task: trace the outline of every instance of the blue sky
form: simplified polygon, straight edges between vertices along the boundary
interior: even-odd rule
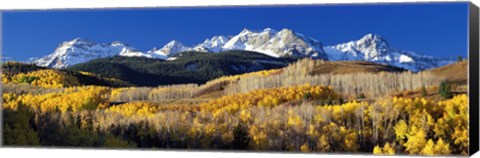
[[[120,41],[145,52],[155,47],[161,47],[173,39],[179,40],[186,45],[193,45],[201,42],[215,35],[236,35],[244,28],[256,30],[261,30],[268,27],[279,30],[286,28],[302,33],[321,41],[325,45],[331,45],[358,39],[368,33],[374,33],[382,35],[393,47],[439,57],[455,57],[459,55],[467,56],[467,37],[468,5],[464,1],[455,3],[422,3],[412,4],[324,5],[302,6],[269,6],[169,8],[71,10],[29,11],[7,11],[2,14],[2,29],[3,46],[2,51],[5,56],[11,57],[16,60],[25,60],[30,57],[39,57],[52,53],[59,43],[79,37],[102,43]]]

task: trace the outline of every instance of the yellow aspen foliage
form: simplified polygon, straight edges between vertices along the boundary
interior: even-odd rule
[[[266,149],[268,141],[267,136],[267,135],[264,131],[259,129],[258,127],[254,125],[255,126],[250,127],[249,134],[252,138],[253,147],[258,150]]]
[[[383,155],[383,153],[384,155],[383,150],[380,146],[376,145],[373,150],[373,154],[378,155]]]
[[[316,138],[320,135],[318,131],[314,125],[310,124],[307,132],[307,135],[312,138]]]
[[[422,149],[421,154],[431,156],[433,156],[435,153],[434,149],[435,145],[433,141],[434,140],[429,139],[424,148]]]
[[[240,120],[243,122],[248,122],[252,117],[250,112],[246,110],[242,110],[239,115]]]
[[[399,141],[405,139],[407,135],[408,130],[408,126],[404,120],[401,120],[395,125],[394,129],[396,136],[396,140]]]
[[[212,123],[207,123],[209,124],[205,124],[203,127],[203,130],[206,135],[213,135],[216,131],[216,127],[215,127],[216,125]]]
[[[198,127],[195,127],[193,126],[188,130],[187,135],[191,138],[196,138],[198,136],[199,132],[197,130]]]
[[[329,98],[338,99],[339,95],[332,90],[327,87],[323,86],[316,86],[304,85],[302,86],[295,86],[283,88],[279,88],[258,90],[243,94],[230,95],[226,96],[203,103],[199,105],[201,109],[209,111],[222,111],[227,110],[231,113],[235,113],[241,110],[246,108],[256,106],[273,108],[285,102],[296,100],[301,100],[307,93],[311,95],[313,99],[320,99],[320,100]]]
[[[3,93],[2,96],[2,100],[3,102],[2,107],[6,109],[12,109],[16,110],[20,102],[20,100],[19,100],[17,95],[13,93]]]
[[[439,139],[436,143],[436,144],[433,150],[434,150],[435,155],[450,155],[451,153],[450,145],[449,144],[444,142],[443,139]]]
[[[386,143],[383,148],[383,151],[385,155],[394,155],[396,153],[395,148],[395,144],[391,145],[389,144],[391,143]]]
[[[316,147],[318,151],[324,151],[322,152],[330,151],[331,149],[331,147],[328,139],[327,136],[323,135],[322,134],[318,140],[317,145]]]
[[[86,110],[94,110],[100,107],[106,107],[106,100],[105,96],[108,92],[108,88],[104,87],[90,86],[84,87],[74,87],[65,89],[63,92],[51,93],[35,95],[29,93],[21,95],[15,98],[15,101],[10,101],[6,103],[6,107],[14,109],[20,104],[26,105],[36,111],[42,112],[53,111],[58,110],[62,112],[70,111],[74,112],[85,109]],[[4,99],[9,97],[4,95]]]
[[[118,113],[126,117],[131,117],[135,115],[136,116],[150,117],[154,116],[155,113],[158,112],[158,109],[156,105],[154,104],[149,103],[145,102],[133,102],[131,103],[127,103],[115,106],[113,106],[105,110],[105,112],[113,112]]]
[[[468,154],[469,140],[468,133],[468,129],[463,128],[459,127],[456,127],[452,136],[452,137],[454,140],[454,144],[457,145],[461,146],[461,150],[462,154]]]
[[[10,78],[12,78],[7,75],[2,73],[2,77],[1,75],[2,79],[2,82],[3,84],[8,83],[10,83]]]
[[[373,150],[373,154],[378,155],[395,155],[395,145],[390,145],[390,143],[385,143],[384,147],[383,148],[378,145],[375,146]]]
[[[301,118],[293,113],[292,111],[287,112],[289,113],[289,115],[287,125],[291,126],[289,127],[293,127],[302,126],[303,124],[303,122]]]
[[[420,153],[427,143],[426,139],[426,135],[422,128],[420,129],[414,126],[410,132],[407,137],[408,139],[406,143],[404,145],[406,149],[405,150],[410,154],[418,154]]]
[[[303,144],[300,148],[301,151],[304,152],[310,152],[311,150],[307,143]]]
[[[441,137],[439,138],[450,136],[451,130],[448,129],[450,128],[448,122],[445,121],[444,118],[439,118],[436,123],[433,130],[434,130],[436,138],[437,137]]]
[[[21,73],[13,76],[9,82],[8,78],[5,83],[11,82],[12,83],[26,83],[38,86],[49,88],[59,88],[79,85],[79,81],[73,76],[67,74],[67,73],[58,70],[54,70],[48,69],[46,70],[39,70],[27,73]]]
[[[357,151],[360,146],[358,145],[357,140],[357,134],[355,132],[351,132],[347,134],[344,139],[344,143],[343,147],[345,151],[349,151],[352,152]]]

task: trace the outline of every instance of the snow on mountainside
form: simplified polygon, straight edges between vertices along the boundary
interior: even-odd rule
[[[0,57],[1,60],[0,61],[3,63],[7,62],[14,61],[14,59],[10,57],[4,56],[3,55],[1,56]]]
[[[324,51],[325,51],[329,59],[333,61],[346,60],[360,60],[378,63],[386,64],[407,69],[416,72],[423,70],[438,67],[455,62],[454,58],[436,58],[429,56],[418,54],[414,52],[401,50],[393,48],[389,44],[382,36],[374,34],[368,34],[364,36],[364,37],[357,41],[352,41],[332,46],[328,46],[324,47]]]
[[[183,44],[176,40],[173,40],[167,44],[162,48],[157,50],[156,48],[147,52],[151,57],[156,58],[164,59],[165,60],[181,52],[191,49],[191,48],[184,46]]]
[[[149,57],[149,56],[126,45],[122,43],[118,42],[114,42],[107,44],[102,44],[96,43],[85,39],[77,38],[70,41],[64,42],[57,47],[55,51],[51,54],[41,58],[35,61],[34,63],[40,66],[50,67],[55,68],[65,68],[72,65],[89,61],[94,59],[114,56],[115,55],[130,56],[134,56]]]
[[[51,54],[34,61],[37,65],[56,68],[64,68],[76,64],[99,58],[109,57],[117,55],[130,57],[135,56],[140,57],[157,58],[167,60],[176,60],[175,56],[179,53],[189,51],[211,52],[216,53],[231,50],[244,50],[257,52],[275,57],[284,57],[288,56],[299,57],[310,57],[312,58],[336,61],[341,60],[360,60],[386,64],[407,69],[413,71],[419,71],[445,65],[456,61],[452,59],[439,58],[418,54],[414,52],[406,51],[393,48],[389,44],[382,36],[374,34],[368,34],[359,40],[331,46],[323,46],[322,43],[315,39],[293,31],[289,29],[283,29],[279,31],[269,28],[258,31],[243,29],[239,34],[232,36],[215,36],[191,47],[185,46],[181,42],[174,40],[165,45],[160,50],[155,48],[145,53],[137,50],[122,43],[116,42],[105,44],[101,44],[79,38],[70,41],[64,42]]]
[[[311,57],[321,59],[327,59],[320,42],[314,39],[295,32],[288,29],[283,29],[279,31],[269,28],[267,28],[261,31],[254,31],[246,29],[243,30],[238,34],[230,38],[223,36],[216,36],[209,40],[207,39],[204,43],[197,45],[195,50],[201,50],[209,52],[219,52],[229,50],[244,50],[253,51],[276,57],[292,56],[301,57]]]
[[[206,39],[203,43],[199,44],[192,49],[195,51],[212,52],[220,52],[222,51],[222,47],[231,39],[225,36],[215,36],[210,39]]]

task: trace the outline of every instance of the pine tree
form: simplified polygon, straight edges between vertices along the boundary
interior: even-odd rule
[[[463,61],[463,58],[460,54],[457,58],[457,62],[459,62]]]
[[[439,87],[439,92],[440,96],[441,96],[446,99],[451,98],[452,96],[451,88],[449,84],[445,81],[441,82],[441,83]]]
[[[360,93],[358,97],[356,98],[361,99],[365,99],[366,97],[364,93]]]
[[[246,126],[241,123],[239,123],[234,129],[234,139],[232,143],[234,149],[247,149],[250,141],[248,135],[248,130]]]
[[[425,86],[422,86],[421,90],[421,94],[423,98],[424,97],[428,95],[427,91]]]

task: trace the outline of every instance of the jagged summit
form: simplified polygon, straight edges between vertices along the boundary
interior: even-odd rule
[[[96,43],[92,41],[85,38],[79,37],[75,38],[73,40],[69,41],[66,42],[69,43],[75,43],[79,44],[84,43]]]
[[[153,50],[147,52],[147,54],[152,55],[152,57],[164,59],[168,59],[167,58],[175,55],[178,53],[191,49],[190,47],[187,47],[177,40],[172,40],[161,48],[157,50],[155,47]]]
[[[219,36],[214,36],[210,39],[205,39],[204,42],[199,44],[192,49],[196,51],[209,52],[218,52],[222,51],[222,47],[232,38],[230,38],[226,36],[221,35]]]
[[[59,46],[76,46],[81,47],[85,45],[93,45],[98,44],[90,40],[83,38],[78,37],[78,38],[73,39],[69,41],[62,42]]]
[[[245,28],[238,34],[242,34],[255,33],[270,32],[274,33],[278,32],[278,31],[272,28],[266,28],[258,30],[248,29],[250,28]]]
[[[322,48],[322,44],[316,40],[296,33],[289,29],[283,29],[279,31],[271,28],[266,28],[259,31],[254,31],[247,29],[243,29],[240,33],[236,35],[231,37],[228,41],[223,43],[222,47],[216,46],[215,52],[230,50],[246,50],[259,52],[270,56],[277,57],[289,56],[306,57],[310,57],[326,59]]]
[[[378,34],[370,33],[367,34],[357,41],[360,43],[367,43],[382,44],[386,44],[384,45],[388,46],[388,43],[386,39],[382,36]]]
[[[141,52],[120,42],[114,43],[104,44],[100,44],[86,39],[80,38],[76,38],[69,41],[64,42],[58,46],[52,54],[45,56],[34,61],[34,63],[40,66],[50,67],[55,68],[65,68],[75,64],[84,62],[95,59],[100,58],[108,57],[116,55],[131,56],[144,56]]]
[[[331,46],[323,47],[328,56],[329,60],[360,60],[386,64],[407,69],[415,72],[423,70],[440,66],[454,62],[454,60],[449,58],[436,58],[429,56],[422,55],[414,52],[397,49],[391,46],[385,38],[380,35],[370,33],[357,40]]]
[[[172,41],[166,44],[161,50],[163,50],[167,51],[167,54],[170,54],[180,52],[185,50],[189,48],[187,47],[180,42],[176,40],[172,40]]]
[[[266,28],[262,31],[265,32],[271,32],[269,31],[274,32],[278,32],[274,29],[270,28]]]
[[[391,51],[392,49],[388,43],[381,35],[369,33],[369,34],[366,35],[359,40],[358,40],[357,44],[360,48],[365,49],[375,49],[380,51],[381,52]]]

